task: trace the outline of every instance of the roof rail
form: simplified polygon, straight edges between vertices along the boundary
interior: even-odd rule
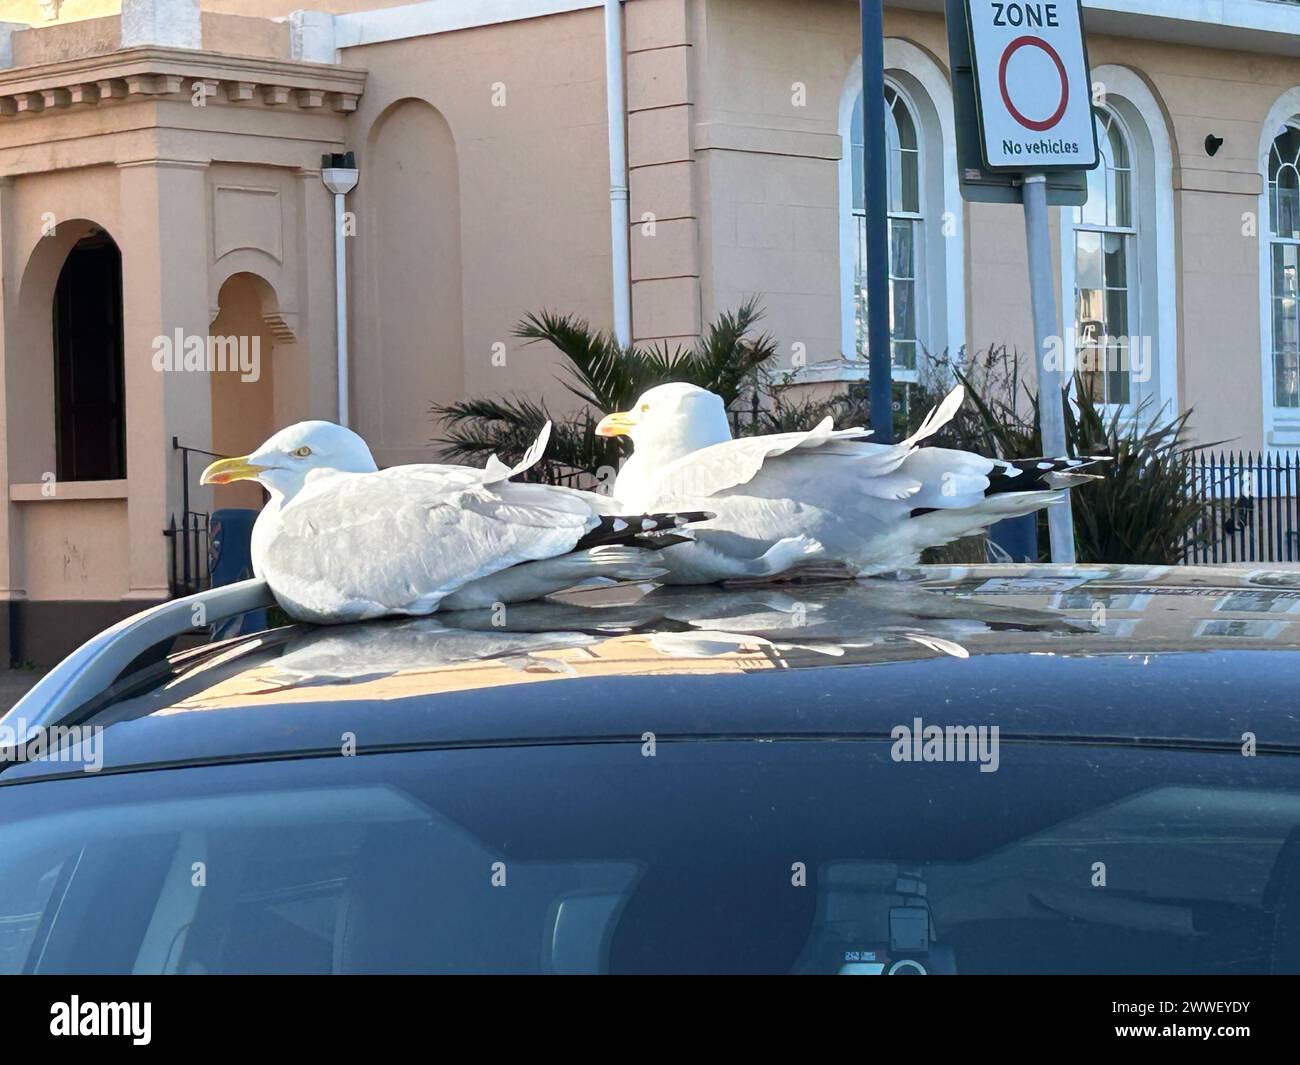
[[[265,580],[249,579],[168,601],[122,620],[84,643],[48,672],[1,718],[0,723],[27,730],[18,744],[26,743],[38,730],[68,723],[77,710],[112,684],[129,664],[144,652],[163,641],[244,613],[275,605],[275,600]]]

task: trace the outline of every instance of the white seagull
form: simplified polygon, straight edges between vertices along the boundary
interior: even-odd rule
[[[717,516],[694,528],[692,542],[669,547],[655,561],[669,568],[665,583],[694,584],[730,579],[775,577],[809,563],[830,564],[858,577],[915,565],[923,549],[976,533],[1001,519],[1025,514],[1060,500],[1062,490],[1089,478],[1075,471],[1096,459],[1041,459],[1007,462],[957,450],[917,446],[949,423],[964,399],[964,389],[954,388],[909,439],[890,445],[867,442],[870,433],[859,428],[835,430],[829,416],[812,430],[733,439],[722,399],[713,393],[690,384],[672,383],[649,389],[630,411],[608,414],[596,428],[601,436],[629,435],[635,448],[616,478],[613,495],[620,507],[637,510],[686,509],[709,510]]]
[[[308,420],[278,432],[250,455],[219,460],[203,470],[201,484],[220,484],[252,478],[267,488],[271,498],[254,523],[251,548],[254,573],[267,581],[281,606],[295,619],[329,623],[363,620],[389,614],[424,615],[439,609],[465,609],[534,598],[596,578],[647,580],[662,574],[648,550],[687,539],[676,527],[703,515],[617,515],[608,498],[561,487],[510,481],[540,460],[550,435],[549,423],[518,465],[510,468],[492,456],[484,469],[440,464],[408,465],[379,470],[366,444],[356,433],[330,422]]]

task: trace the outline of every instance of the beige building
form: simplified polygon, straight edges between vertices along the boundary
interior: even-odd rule
[[[175,543],[163,532],[185,509],[181,446],[222,453],[247,452],[283,423],[339,414],[337,326],[340,295],[349,321],[348,414],[384,464],[431,457],[430,404],[472,393],[530,392],[564,406],[547,353],[519,346],[510,329],[525,312],[552,307],[645,340],[689,341],[712,316],[755,294],[800,381],[839,384],[865,379],[859,331],[859,204],[855,141],[861,78],[856,0],[625,0],[612,38],[602,0],[317,0],[317,12],[295,11],[295,0],[0,0],[0,394],[5,426],[1,444],[0,588],[12,657],[47,662],[113,618],[170,595]],[[1255,449],[1300,449],[1297,270],[1300,253],[1300,4],[1268,0],[1084,0],[1103,156],[1086,208],[1053,209],[1063,336],[1088,353],[1109,340],[1125,356],[1089,381],[1106,402],[1193,408],[1197,436]],[[940,0],[897,0],[886,7],[895,373],[905,379],[933,353],[1033,347],[1020,209],[961,201],[945,31]],[[352,151],[360,181],[344,202],[345,285],[335,277],[335,198],[322,180],[322,156]],[[248,488],[200,489],[190,467],[189,509],[257,504]]]

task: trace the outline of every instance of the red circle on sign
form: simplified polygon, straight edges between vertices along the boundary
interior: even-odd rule
[[[1059,55],[1045,40],[1032,36],[1026,35],[1015,39],[1007,47],[1002,56],[999,67],[999,84],[1004,105],[1015,120],[1027,128],[1039,132],[1046,131],[1057,124],[1066,110],[1069,98],[1069,85],[1067,73]],[[1061,86],[1060,104],[1047,120],[1037,121],[1026,117],[1012,103],[1006,81],[1006,73],[1010,58],[1023,47],[1036,47],[1045,52],[1053,61],[1059,74]]]

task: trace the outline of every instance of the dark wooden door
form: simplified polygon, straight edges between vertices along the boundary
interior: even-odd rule
[[[53,322],[55,360],[57,475],[59,480],[100,480],[125,478],[125,441],[121,256],[118,248],[108,235],[88,236],[73,247],[63,267],[55,292]]]

